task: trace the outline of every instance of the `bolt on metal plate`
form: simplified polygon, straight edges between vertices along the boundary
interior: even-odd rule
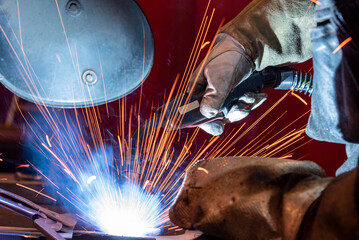
[[[67,12],[72,15],[75,16],[79,15],[82,11],[82,7],[80,2],[76,0],[71,0],[67,2],[66,7]]]
[[[88,85],[93,85],[97,83],[98,78],[96,73],[92,70],[87,70],[83,73],[82,78],[82,80]]]

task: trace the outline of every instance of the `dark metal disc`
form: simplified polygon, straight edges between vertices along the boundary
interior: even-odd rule
[[[153,63],[154,47],[153,35],[147,20],[141,9],[135,1],[131,0],[24,0],[15,1],[0,0],[0,72],[2,76],[1,82],[11,91],[20,97],[33,102],[49,106],[66,108],[83,107],[102,104],[116,100],[135,90],[145,79],[149,73]]]

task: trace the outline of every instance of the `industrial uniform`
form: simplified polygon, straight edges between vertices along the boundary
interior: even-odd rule
[[[303,0],[255,0],[234,19],[223,27],[210,56],[210,61],[205,63],[203,77],[199,76],[199,85],[203,85],[209,71],[205,68],[220,65],[216,60],[225,54],[232,57],[233,73],[243,78],[255,70],[261,70],[268,66],[288,65],[305,61],[313,56],[314,72],[314,82],[312,100],[312,110],[306,131],[309,136],[318,140],[347,144],[348,159],[337,172],[338,176],[334,178],[326,178],[322,170],[313,163],[288,160],[253,158],[225,158],[204,160],[196,164],[187,174],[183,187],[170,211],[170,217],[173,222],[186,228],[194,228],[224,239],[359,239],[359,175],[357,166],[359,154],[359,47],[359,1],[320,0],[315,7],[311,1]],[[200,111],[206,116],[216,113],[216,104],[210,103],[226,96],[219,90],[213,89],[213,77],[207,79],[209,87],[205,90],[209,97]],[[219,78],[217,85],[239,83]],[[346,39],[348,44],[340,49],[336,48]],[[198,169],[200,167],[207,169],[208,175]]]

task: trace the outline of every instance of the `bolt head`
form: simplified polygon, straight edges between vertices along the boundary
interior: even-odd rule
[[[88,85],[92,85],[96,84],[97,80],[98,80],[97,75],[94,71],[89,69],[84,72],[82,76],[82,80]]]
[[[82,11],[82,7],[80,2],[77,0],[69,0],[66,5],[66,9],[68,13],[74,16],[75,16],[79,15]]]

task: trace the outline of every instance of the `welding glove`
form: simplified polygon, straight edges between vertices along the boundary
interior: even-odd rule
[[[192,92],[196,96],[203,96],[200,107],[201,113],[208,118],[212,118],[218,114],[218,110],[220,109],[229,93],[234,87],[249,76],[253,71],[254,67],[252,59],[244,53],[243,47],[232,37],[225,33],[221,33],[217,37],[213,48],[208,57],[206,62],[201,64],[196,70],[191,77],[188,91]],[[238,121],[246,117],[252,109],[254,109],[263,103],[266,99],[267,95],[263,93],[247,93],[238,100],[238,101],[229,111],[225,117],[225,121],[232,122]],[[222,134],[224,126],[224,121],[220,120],[215,121],[203,124],[200,127],[207,132],[213,135],[218,135]]]
[[[206,234],[223,239],[275,239],[296,240],[303,239],[307,240],[346,239],[359,239],[359,211],[357,207],[359,203],[359,182],[358,169],[335,178],[326,178],[323,170],[313,162],[266,158],[244,157],[227,157],[198,161],[186,174],[184,183],[175,202],[170,209],[169,215],[172,222],[183,228],[199,230]]]
[[[222,28],[206,61],[199,65],[191,77],[188,91],[193,90],[193,94],[203,96],[200,108],[201,113],[208,118],[215,116],[231,90],[239,83],[248,77],[255,70],[259,71],[268,66],[288,65],[303,62],[312,57],[309,29],[315,26],[314,15],[314,6],[310,1],[304,0],[254,0],[234,19]],[[259,106],[266,98],[266,94],[258,94],[250,93],[239,101],[226,117],[225,122],[231,122],[241,120],[253,109]],[[202,129],[214,135],[222,134],[224,126],[223,121],[216,121],[202,125]]]
[[[263,93],[258,93],[248,92],[238,100],[236,104],[232,106],[230,110],[223,120],[215,120],[211,122],[205,123],[199,126],[201,129],[214,136],[217,136],[222,134],[224,130],[225,123],[230,123],[242,120],[249,115],[250,111],[253,110],[262,104],[267,98],[267,94]]]

